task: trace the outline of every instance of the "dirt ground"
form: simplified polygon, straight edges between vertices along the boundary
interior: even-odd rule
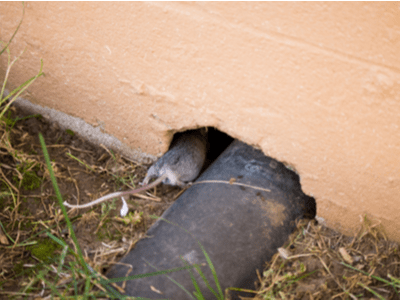
[[[1,169],[3,180],[7,179],[15,188],[16,201],[10,196],[3,196],[0,201],[0,220],[9,235],[15,239],[15,244],[23,244],[47,238],[41,231],[48,228],[55,234],[68,240],[66,227],[60,211],[44,160],[38,136],[39,131],[43,134],[53,166],[61,193],[65,201],[83,204],[103,195],[122,189],[134,188],[145,177],[146,167],[122,158],[117,154],[103,148],[94,146],[86,142],[71,131],[59,129],[57,125],[48,124],[42,117],[38,116],[16,122],[10,133],[10,152],[17,155],[9,155],[4,151],[0,153]],[[149,214],[160,216],[172,203],[180,191],[179,188],[162,185],[150,193],[141,195],[128,203],[130,210],[136,211],[132,222],[126,225],[119,217],[120,201],[110,205],[71,211],[69,217],[74,219],[74,230],[83,251],[93,260],[93,268],[105,271],[111,263],[118,259],[141,238],[145,236],[146,230],[156,221],[148,217]],[[7,292],[19,292],[22,288],[22,283],[32,275],[26,265],[34,265],[42,260],[32,255],[32,248],[21,246],[12,248],[9,240],[7,245],[0,243],[0,298],[9,299]],[[21,181],[17,178],[22,176],[22,164],[30,168]],[[10,118],[23,115],[15,110]],[[8,241],[3,232],[1,241]],[[39,184],[35,186],[30,182],[36,180]],[[7,192],[3,184],[1,191]]]
[[[50,242],[46,231],[50,231],[54,236],[67,241],[73,247],[47,171],[38,137],[40,131],[44,136],[62,196],[65,201],[76,203],[85,203],[111,192],[135,187],[144,178],[146,167],[121,157],[107,149],[91,145],[69,130],[62,130],[55,125],[49,124],[42,116],[31,116],[13,108],[0,129],[1,142],[0,147],[0,220],[3,227],[0,231],[0,299],[50,299],[55,292],[45,284],[57,275],[55,258],[59,259],[63,250],[54,243]],[[266,262],[266,268],[258,272],[260,279],[254,292],[255,299],[400,299],[400,260],[398,244],[387,240],[378,223],[367,219],[360,223],[360,233],[355,237],[347,237],[313,221],[299,223],[298,229],[270,262]],[[132,214],[125,220],[119,216],[121,201],[80,210],[69,210],[69,216],[72,220],[75,232],[87,263],[96,271],[104,274],[111,265],[132,249],[137,241],[145,236],[147,229],[156,221],[148,215],[161,215],[181,193],[181,189],[162,185],[150,192],[130,198],[129,207]],[[57,277],[56,288],[62,291],[74,278],[61,279]],[[74,287],[78,291],[83,290],[85,280]],[[99,286],[93,285],[93,290],[100,290]],[[65,300],[69,292],[64,292]]]
[[[360,229],[356,237],[345,236],[329,228],[318,224],[315,220],[309,221],[301,221],[298,225],[298,230],[294,232],[285,246],[281,248],[272,260],[267,263],[259,289],[259,295],[254,299],[370,299],[400,299],[399,294],[400,257],[398,244],[387,240],[378,222],[373,223],[366,218],[360,224]]]

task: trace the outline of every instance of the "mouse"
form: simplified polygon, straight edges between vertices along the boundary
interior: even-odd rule
[[[177,139],[173,141],[169,150],[150,167],[142,183],[140,188],[121,192],[115,192],[104,196],[86,204],[78,205],[72,205],[65,201],[63,204],[67,207],[74,208],[86,208],[103,202],[116,197],[120,197],[145,191],[154,187],[161,183],[173,186],[185,187],[197,178],[205,162],[207,151],[207,138],[205,133],[196,131],[180,134]],[[152,178],[158,178],[151,183],[149,183]]]

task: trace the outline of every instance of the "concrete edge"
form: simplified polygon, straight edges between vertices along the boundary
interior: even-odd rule
[[[50,122],[58,124],[61,129],[70,129],[88,141],[97,146],[104,145],[105,147],[117,152],[129,160],[139,163],[147,164],[151,163],[157,159],[156,157],[131,148],[113,136],[102,131],[100,127],[95,127],[87,123],[82,118],[74,117],[51,108],[41,106],[33,103],[23,98],[17,98],[12,104],[19,108],[32,112],[34,114],[40,114]]]

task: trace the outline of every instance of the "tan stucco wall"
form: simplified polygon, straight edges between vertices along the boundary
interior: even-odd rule
[[[11,82],[16,85],[39,70],[39,59],[44,58],[46,76],[34,84],[25,97],[35,103],[68,113],[102,129],[133,148],[156,156],[165,151],[173,131],[201,126],[212,126],[261,149],[268,155],[294,166],[300,176],[303,190],[317,199],[317,215],[326,219],[327,224],[348,233],[359,227],[360,216],[365,214],[382,222],[390,238],[400,241],[400,65],[400,3],[278,3],[212,3],[94,3],[27,2],[24,22],[12,45],[12,52],[16,54],[26,47],[26,52],[12,71]],[[19,21],[22,9],[20,2],[0,2],[0,38],[7,41]],[[0,76],[4,75],[5,59],[3,54],[0,67]]]

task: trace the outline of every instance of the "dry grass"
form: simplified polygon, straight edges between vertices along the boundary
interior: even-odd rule
[[[333,230],[318,224],[314,221],[300,223],[297,231],[292,236],[290,241],[286,247],[280,249],[263,273],[257,299],[399,299],[400,287],[400,262],[399,247],[397,243],[388,241],[378,223],[372,223],[365,218],[362,223],[358,234],[354,237],[347,237]]]
[[[59,208],[37,137],[37,131],[47,132],[46,138],[54,172],[64,199],[70,202],[88,202],[106,193],[123,188],[134,188],[145,173],[145,168],[102,148],[97,149],[71,134],[57,128],[53,128],[37,115],[18,121],[15,110],[0,122],[0,158],[2,162],[0,170],[0,191],[2,199],[0,203],[0,284],[0,298],[9,299],[16,299],[41,297],[45,298],[57,294],[48,287],[56,288],[60,295],[66,296],[81,293],[85,288],[85,274],[76,257],[70,253],[62,253],[66,250],[54,241],[54,238],[65,241],[70,248],[76,250],[66,225],[65,219]],[[117,262],[121,256],[129,252],[138,240],[145,236],[146,229],[155,221],[148,216],[152,214],[160,215],[170,205],[178,189],[163,187],[164,194],[163,201],[153,193],[136,197],[134,202],[130,202],[130,214],[125,218],[119,218],[118,213],[119,201],[112,201],[91,209],[79,210],[73,209],[68,212],[68,216],[73,222],[73,227],[87,265],[101,274],[112,264]],[[90,279],[90,291],[98,290],[97,298],[104,297],[103,288],[96,280]]]

